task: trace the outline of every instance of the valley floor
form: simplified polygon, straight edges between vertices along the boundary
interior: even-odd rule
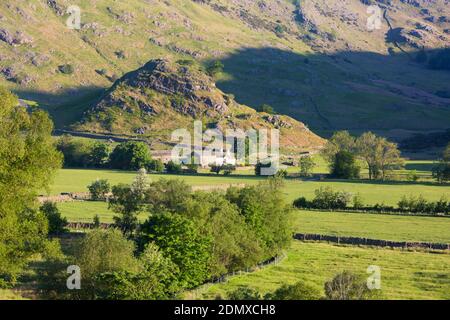
[[[338,272],[346,269],[365,276],[368,266],[375,265],[381,267],[382,277],[382,296],[386,299],[450,299],[450,252],[418,252],[383,248],[335,245],[321,242],[304,242],[293,240],[290,248],[286,252],[286,257],[276,264],[251,273],[231,277],[224,283],[203,286],[186,294],[186,298],[197,299],[213,299],[218,296],[225,298],[229,292],[241,286],[247,286],[258,290],[263,294],[274,290],[283,284],[304,281],[322,291],[324,282],[330,279]],[[385,240],[450,243],[450,217],[425,217],[417,216],[358,213],[330,212],[295,210],[293,214],[293,232],[360,237]],[[283,190],[287,201],[291,202],[302,195],[311,200],[315,190],[323,186],[331,186],[336,191],[347,191],[354,194],[359,193],[367,204],[383,203],[394,207],[403,195],[423,195],[426,200],[438,200],[443,196],[450,197],[450,185],[439,185],[425,181],[415,182],[388,182],[316,180],[312,181],[303,181],[299,179],[288,179]],[[63,169],[59,171],[49,194],[56,195],[62,192],[87,192],[86,186],[97,179],[108,179],[112,185],[120,183],[131,183],[136,176],[135,172],[100,170]],[[182,179],[191,185],[209,190],[228,185],[253,185],[265,179],[250,175],[251,171],[226,177],[202,174],[193,176],[184,175],[178,176],[153,174],[148,177],[153,181],[161,178],[170,179]],[[93,217],[98,214],[102,223],[112,223],[114,214],[105,202],[83,201],[58,203],[61,213],[71,222],[92,222]],[[5,292],[1,295],[8,297],[15,297],[12,292]],[[417,167],[427,174],[428,170],[422,164]],[[143,213],[138,217],[142,220],[147,217],[147,213]]]
[[[291,248],[287,252],[287,257],[277,265],[267,267],[259,271],[229,278],[227,282],[219,284],[207,285],[189,293],[186,298],[201,299],[213,299],[217,297],[226,298],[228,293],[240,287],[249,287],[255,289],[264,294],[275,290],[285,283],[290,284],[302,281],[318,289],[323,295],[323,285],[337,273],[347,269],[357,274],[370,276],[366,273],[368,266],[375,265],[381,267],[381,293],[383,299],[450,299],[450,254],[446,253],[411,252],[402,250],[384,249],[364,247],[342,246],[320,243],[293,241]]]

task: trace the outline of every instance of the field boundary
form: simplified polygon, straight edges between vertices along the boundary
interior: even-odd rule
[[[356,214],[379,215],[394,216],[417,217],[429,217],[446,218],[450,218],[450,214],[436,213],[438,214],[416,213],[411,213],[395,211],[383,211],[367,210],[347,209],[349,210],[343,209],[327,209],[305,208],[301,208],[293,207],[300,212],[305,211],[324,213],[345,213]]]
[[[405,241],[396,241],[376,239],[355,237],[314,234],[295,233],[292,237],[296,240],[303,241],[315,241],[328,242],[340,244],[359,245],[394,248],[411,249],[418,249],[439,250],[450,251],[450,243],[444,243],[423,242]],[[74,230],[93,229],[97,228],[106,229],[113,228],[115,224],[109,223],[101,223],[98,227],[94,223],[80,222],[71,222],[67,224],[67,228]]]
[[[396,241],[375,239],[354,237],[334,236],[330,235],[312,234],[308,234],[296,233],[293,238],[300,241],[318,241],[335,243],[339,244],[360,245],[383,247],[395,248],[412,249],[421,249],[442,250],[446,250],[450,251],[450,244],[440,243]]]

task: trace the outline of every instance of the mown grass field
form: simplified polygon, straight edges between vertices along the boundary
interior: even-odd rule
[[[381,269],[381,291],[384,299],[450,299],[450,254],[436,254],[421,252],[413,252],[398,250],[360,247],[340,246],[322,243],[305,243],[297,241],[293,241],[291,249],[287,253],[287,257],[277,265],[270,266],[255,272],[232,277],[225,283],[206,286],[190,293],[187,297],[196,298],[213,299],[218,296],[226,297],[228,292],[232,291],[242,286],[254,288],[264,294],[274,290],[286,283],[291,284],[302,281],[316,288],[322,292],[324,283],[340,271],[349,270],[355,273],[369,276],[366,272],[369,265],[378,265]]]
[[[444,196],[450,197],[450,186],[427,183],[391,182],[349,181],[336,181],[332,180],[316,181],[303,181],[299,179],[288,179],[283,190],[288,201],[292,201],[300,196],[304,196],[310,198],[314,197],[314,191],[323,186],[330,186],[337,190],[347,191],[355,194],[360,192],[366,204],[383,203],[387,205],[396,205],[403,195],[422,195],[429,200],[437,200]],[[64,169],[59,171],[51,188],[49,193],[53,195],[63,192],[87,192],[87,186],[97,179],[108,179],[112,185],[123,183],[131,183],[136,176],[136,172],[130,172],[107,170]],[[157,180],[162,178],[169,179],[181,179],[194,186],[212,186],[232,184],[255,184],[265,179],[253,176],[245,176],[233,175],[229,176],[201,175],[192,176],[182,175],[153,174],[149,176],[151,180]]]
[[[318,181],[303,181],[299,179],[288,179],[283,190],[288,203],[301,196],[313,199],[315,190],[321,187],[330,186],[335,190],[346,191],[355,194],[359,192],[366,204],[382,203],[395,206],[403,195],[422,195],[429,200],[439,200],[443,195],[450,199],[450,186],[444,186],[426,183],[389,182],[349,181],[334,181],[330,180]],[[97,179],[108,179],[112,186],[121,183],[131,183],[136,176],[136,172],[104,170],[64,169],[59,171],[51,188],[49,194],[54,195],[64,192],[87,192],[87,186]],[[346,219],[347,215],[328,214],[340,227],[331,223],[327,229],[320,215],[306,216],[310,220],[306,221],[301,219],[294,222],[304,227],[310,225],[309,231],[295,230],[300,232],[325,231],[329,234],[351,231],[348,235],[355,235],[366,234],[363,227],[372,223],[376,220],[376,226],[381,230],[395,230],[387,224],[397,218],[399,222],[403,222],[402,217],[389,218],[386,223],[384,218],[363,215],[364,219],[358,219],[358,215],[353,215]],[[237,184],[253,185],[265,180],[261,177],[240,175],[223,176],[209,175],[201,175],[193,176],[183,175],[151,174],[149,180],[168,179],[181,179],[193,186],[215,186]],[[98,214],[102,222],[111,223],[113,214],[105,203],[99,202],[71,202],[59,204],[61,211],[70,221],[83,222],[91,222],[94,216]],[[428,219],[413,217],[411,222],[412,230],[409,234],[415,234],[418,228],[422,230],[420,224]],[[436,234],[435,238],[442,237],[442,224],[434,223],[429,229],[434,230]],[[434,231],[425,231],[424,237]],[[378,235],[376,233],[370,233],[366,236]]]
[[[293,215],[294,231],[301,233],[309,233],[329,235],[360,237],[397,241],[435,242],[438,243],[450,243],[450,218],[440,217],[400,216],[378,214],[356,213],[330,212],[308,211],[296,210]]]
[[[58,207],[63,216],[67,218],[69,222],[77,222],[92,223],[95,215],[98,215],[101,223],[113,223],[114,221],[113,216],[114,218],[115,213],[108,208],[108,204],[106,202],[92,201],[75,201],[73,202],[69,202],[59,203]],[[143,213],[139,215],[139,220],[146,220],[147,214]]]

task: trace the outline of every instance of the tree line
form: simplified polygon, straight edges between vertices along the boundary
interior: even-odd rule
[[[193,192],[189,185],[180,180],[161,180],[150,182],[142,169],[133,183],[113,186],[109,201],[110,208],[115,212],[115,230],[95,230],[88,233],[76,246],[75,254],[64,258],[62,264],[69,262],[80,266],[83,276],[83,288],[70,293],[64,288],[66,276],[65,270],[55,268],[56,272],[45,279],[45,283],[56,283],[62,287],[50,288],[62,298],[109,299],[162,299],[175,298],[182,292],[231,272],[243,270],[280,254],[291,242],[290,206],[284,203],[280,179],[273,178],[256,186],[241,188],[230,188],[225,192]],[[147,219],[143,221],[137,217],[147,214]]]
[[[335,191],[329,186],[315,190],[315,197],[311,200],[307,200],[304,196],[293,201],[293,206],[300,209],[335,210],[351,210],[371,212],[413,213],[430,214],[434,215],[443,214],[450,214],[450,203],[444,195],[437,201],[428,201],[421,195],[417,196],[402,196],[396,207],[384,205],[386,204],[365,205],[362,196],[359,194],[352,195],[351,193],[343,191]]]
[[[385,180],[390,172],[395,169],[400,169],[404,164],[404,160],[398,147],[395,143],[388,141],[385,137],[380,137],[371,132],[367,132],[358,137],[351,136],[348,131],[338,131],[330,138],[321,152],[322,155],[329,165],[331,176],[337,178],[350,179],[359,178],[360,174],[360,167],[357,160],[363,161],[368,169],[369,173],[369,179],[378,179]]]
[[[138,170],[145,167],[148,171],[162,172],[165,168],[163,163],[157,159],[152,159],[150,151],[148,147],[144,142],[136,141],[130,141],[121,143],[112,148],[110,143],[100,142],[94,142],[84,139],[75,139],[69,135],[62,135],[56,143],[56,149],[62,153],[64,157],[64,166],[75,168],[106,168],[122,170]]]
[[[55,149],[51,135],[53,128],[52,122],[45,111],[33,108],[25,108],[19,105],[18,98],[6,89],[0,88],[0,288],[13,285],[28,263],[30,258],[37,255],[48,258],[58,251],[59,243],[48,237],[49,228],[47,219],[44,213],[40,211],[36,199],[39,192],[49,187],[57,169],[61,167],[62,158],[59,152]]]

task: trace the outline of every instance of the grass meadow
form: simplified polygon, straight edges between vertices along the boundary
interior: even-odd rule
[[[434,242],[439,243],[450,243],[450,218],[438,217],[403,216],[380,214],[356,213],[332,212],[304,211],[296,210],[293,215],[294,232],[317,234],[358,237],[396,241]]]
[[[383,299],[450,299],[450,254],[439,253],[415,252],[400,250],[335,245],[323,243],[293,241],[291,248],[287,251],[287,255],[279,264],[270,266],[251,273],[230,277],[226,283],[206,285],[189,293],[186,298],[194,298],[213,299],[219,296],[226,299],[227,293],[243,286],[253,288],[264,294],[274,290],[286,283],[291,284],[302,281],[314,287],[323,293],[323,286],[326,281],[331,279],[335,274],[344,270],[348,270],[357,274],[370,276],[365,272],[370,265],[375,265],[381,267],[381,291]]]
[[[323,186],[330,186],[337,190],[347,191],[355,194],[359,192],[367,204],[383,203],[387,205],[396,205],[403,195],[422,195],[429,200],[437,200],[444,196],[450,197],[450,186],[446,185],[439,185],[427,182],[399,182],[401,181],[385,182],[358,180],[353,181],[337,180],[309,181],[304,181],[300,179],[288,179],[283,190],[288,201],[292,201],[301,196],[312,198],[315,190]],[[62,169],[58,173],[51,188],[48,193],[54,195],[64,192],[87,192],[87,186],[97,179],[108,179],[111,185],[122,183],[131,183],[136,176],[136,172],[132,172],[108,170],[68,169]],[[247,175],[215,176],[217,175],[183,175],[151,174],[149,176],[151,180],[155,180],[163,178],[168,179],[180,179],[185,181],[192,186],[215,186],[235,184],[244,184],[251,185],[263,181],[265,178]]]
[[[384,248],[349,246],[342,246],[324,243],[292,241],[292,245],[286,252],[286,256],[280,263],[253,272],[231,277],[225,283],[203,286],[186,294],[185,298],[198,299],[213,299],[219,296],[226,299],[227,293],[241,286],[247,286],[258,290],[263,294],[274,290],[282,285],[303,281],[313,286],[322,292],[324,283],[340,271],[348,270],[365,276],[368,265],[376,265],[381,267],[382,277],[382,296],[386,299],[450,299],[450,253],[417,252]],[[450,218],[438,217],[402,216],[379,214],[327,212],[295,210],[292,216],[293,231],[303,233],[316,233],[332,235],[363,237],[388,240],[450,243]],[[304,181],[300,179],[287,179],[283,191],[286,201],[290,202],[301,196],[311,199],[316,189],[325,186],[330,186],[334,189],[361,194],[365,204],[383,203],[387,205],[396,205],[403,195],[422,195],[428,200],[439,200],[443,195],[450,199],[450,185],[443,186],[423,181],[417,182],[402,182],[340,181],[328,180]],[[112,185],[120,183],[131,183],[137,172],[129,172],[106,170],[63,169],[59,171],[49,193],[53,195],[63,192],[86,192],[88,184],[97,179],[108,179]],[[105,202],[78,201],[57,204],[61,212],[69,221],[92,222],[93,217],[98,214],[101,222],[112,223],[114,214]],[[184,180],[190,185],[211,187],[235,184],[252,185],[265,180],[263,178],[252,176],[252,171],[242,171],[227,177],[202,174],[195,176],[149,175],[150,181],[162,178]],[[422,174],[427,174],[429,168],[422,163],[412,164],[411,170],[416,170]],[[316,174],[326,170],[323,164],[316,168]],[[145,219],[146,214],[142,213],[139,219]]]

